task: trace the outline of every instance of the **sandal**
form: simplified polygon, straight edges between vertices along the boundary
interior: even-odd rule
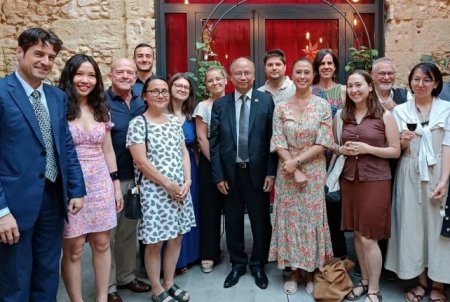
[[[431,298],[431,293],[428,301],[431,302],[445,302],[446,300],[446,296],[444,290],[436,287],[432,287],[432,288],[431,292],[435,291],[439,293],[441,295],[437,298]]]
[[[289,281],[285,282],[283,287],[285,294],[290,295],[292,295],[296,293],[298,289],[298,286],[296,281]]]
[[[311,296],[313,295],[314,288],[314,284],[313,281],[308,281],[310,282],[307,282],[305,289],[306,293]]]
[[[177,302],[177,300],[173,299],[169,294],[167,291],[163,291],[163,292],[158,295],[159,296],[153,296],[152,294],[151,300],[154,302]],[[168,298],[170,299],[167,299]]]
[[[204,274],[205,273],[210,273],[213,269],[214,262],[211,260],[204,260],[202,261],[201,262],[201,268]]]
[[[406,293],[405,298],[405,302],[418,302],[422,301],[422,300],[427,293],[428,291],[428,287],[420,283],[419,282],[416,286]],[[418,290],[423,290],[423,293],[421,294],[418,293]]]
[[[366,298],[369,299],[370,302],[376,302],[372,300],[371,296],[373,296],[377,297],[378,301],[377,299],[378,302],[382,302],[382,296],[380,292],[380,291],[373,293],[367,293],[367,294]]]
[[[187,291],[186,290],[182,290],[175,284],[174,284],[167,290],[169,294],[169,295],[177,301],[180,302],[186,302],[190,300],[190,297]],[[177,293],[178,291],[178,295]]]
[[[346,295],[345,299],[350,301],[354,301],[359,300],[362,296],[368,292],[368,284],[364,284],[363,281],[363,279],[361,279],[357,284],[353,286],[349,294]],[[358,295],[356,294],[354,290],[358,288],[362,288],[362,292]]]

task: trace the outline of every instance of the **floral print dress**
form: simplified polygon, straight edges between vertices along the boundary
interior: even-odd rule
[[[315,158],[301,165],[301,170],[307,178],[307,185],[302,187],[295,182],[293,174],[287,174],[279,168],[276,181],[276,194],[274,204],[274,223],[269,255],[269,261],[278,261],[278,267],[282,269],[288,266],[303,269],[310,272],[323,265],[333,255],[326,213],[324,187],[326,179],[325,157],[322,152]],[[300,116],[295,116],[288,101],[275,107],[273,122],[273,134],[271,142],[271,151],[275,152],[280,149],[287,149],[292,157],[296,157],[315,145],[329,146],[333,143],[331,110],[328,102],[316,96],[312,96],[304,112]]]
[[[80,212],[75,215],[68,213],[68,222],[65,223],[64,238],[71,238],[86,234],[105,231],[113,228],[117,225],[116,212],[116,208],[113,184],[106,163],[102,147],[106,132],[110,130],[114,125],[110,122],[105,123],[99,122],[91,130],[83,130],[75,124],[69,122],[69,126],[73,139],[84,177],[87,194],[84,198],[84,205]]]

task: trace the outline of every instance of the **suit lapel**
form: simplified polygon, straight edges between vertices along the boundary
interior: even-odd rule
[[[234,139],[234,141],[237,145],[237,141],[236,118],[236,111],[235,96],[234,92],[229,96],[228,101],[227,107],[229,121],[231,129],[232,134]]]
[[[47,105],[49,111],[49,115],[52,128],[54,144],[56,146],[56,150],[57,154],[60,154],[59,146],[60,145],[55,142],[58,142],[59,136],[60,135],[59,130],[59,123],[58,108],[57,99],[56,97],[48,86],[44,84],[44,92],[46,97]]]
[[[250,111],[249,122],[249,136],[250,134],[255,121],[255,118],[260,107],[261,106],[260,103],[259,99],[255,97],[255,90],[253,90],[252,95]]]
[[[30,101],[24,89],[14,74],[9,77],[8,82],[8,92],[13,100],[17,105],[22,112],[30,127],[36,136],[43,146],[45,146],[37,119],[34,110]]]

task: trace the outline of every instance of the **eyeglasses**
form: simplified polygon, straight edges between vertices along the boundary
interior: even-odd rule
[[[433,79],[429,78],[422,79],[420,78],[412,78],[411,82],[414,84],[419,84],[422,80],[423,85],[424,85],[428,86],[433,84],[435,81]]]
[[[236,78],[240,78],[244,75],[246,78],[251,76],[253,73],[249,71],[245,71],[241,72],[232,72],[232,75]]]
[[[154,89],[152,90],[148,90],[145,92],[149,92],[153,97],[157,97],[161,94],[164,98],[165,97],[169,96],[169,91],[166,89],[162,90]]]
[[[395,76],[396,73],[394,72],[379,72],[376,74],[380,77],[384,77],[386,76],[391,77]]]
[[[181,90],[184,89],[188,91],[192,90],[191,89],[190,86],[186,85],[178,84],[173,84],[173,85],[177,90]]]
[[[209,79],[207,80],[206,83],[211,84],[215,82],[220,82],[224,80],[224,78],[222,77],[215,77],[217,78]]]

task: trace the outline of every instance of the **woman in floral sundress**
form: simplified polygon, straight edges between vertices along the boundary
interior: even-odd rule
[[[84,199],[84,206],[77,215],[69,215],[64,231],[63,254],[61,264],[62,276],[71,301],[82,301],[81,282],[81,260],[84,244],[88,241],[91,247],[95,275],[96,295],[96,301],[107,301],[107,294],[111,263],[111,259],[109,230],[116,226],[116,211],[122,210],[123,202],[119,179],[114,177],[117,171],[116,157],[112,146],[110,131],[113,125],[110,121],[104,93],[102,78],[98,66],[92,57],[80,54],[72,57],[65,66],[62,72],[59,86],[68,94],[68,107],[67,118],[83,173],[87,194]]]
[[[274,114],[271,151],[279,154],[280,162],[276,184],[276,194],[274,206],[274,223],[269,256],[269,261],[277,261],[280,269],[291,266],[292,272],[291,280],[285,283],[284,289],[287,294],[294,294],[297,290],[297,284],[301,282],[301,270],[305,271],[306,290],[309,295],[313,290],[313,273],[315,269],[323,265],[333,255],[328,225],[326,215],[324,188],[326,177],[324,149],[333,143],[331,111],[329,104],[324,100],[312,94],[310,89],[313,78],[313,67],[310,61],[303,59],[298,59],[293,66],[292,79],[296,87],[296,94],[285,102],[276,107]]]

